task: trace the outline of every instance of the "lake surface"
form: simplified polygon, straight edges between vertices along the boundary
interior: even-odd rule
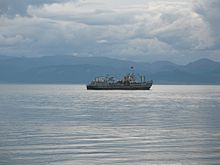
[[[152,90],[148,91],[87,91],[84,85],[0,85],[0,165],[63,165],[98,164],[159,164],[180,165],[193,164],[197,165],[206,164],[220,164],[220,86],[195,86],[153,85]]]

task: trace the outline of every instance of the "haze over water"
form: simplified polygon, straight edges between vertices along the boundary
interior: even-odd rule
[[[87,91],[84,85],[0,85],[0,164],[33,165],[42,165],[47,164],[51,165],[94,164],[187,164],[220,164],[220,86],[208,86],[154,85],[150,91]]]

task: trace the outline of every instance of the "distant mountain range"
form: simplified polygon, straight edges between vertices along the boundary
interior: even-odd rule
[[[93,79],[94,77],[108,74],[117,77],[119,77],[126,73],[130,72],[130,67],[133,66],[135,72],[146,75],[148,79],[152,79],[157,84],[220,84],[220,62],[216,62],[208,59],[201,59],[197,61],[190,63],[186,65],[179,65],[166,61],[160,61],[152,63],[134,62],[108,58],[102,57],[87,57],[65,56],[48,56],[35,58],[19,57],[20,58],[14,57],[0,56],[0,83],[87,83]]]

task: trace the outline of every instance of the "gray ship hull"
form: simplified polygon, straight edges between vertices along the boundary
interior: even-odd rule
[[[87,90],[150,90],[150,89],[152,85],[151,81],[150,83],[138,84],[128,84],[130,85],[119,84],[103,85],[93,85],[91,84],[87,85]]]

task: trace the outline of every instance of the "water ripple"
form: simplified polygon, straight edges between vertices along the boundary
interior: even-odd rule
[[[152,90],[148,91],[86,91],[84,86],[80,85],[0,85],[0,154],[0,164],[32,165],[47,164],[53,165],[92,164],[176,164],[180,165],[191,164],[219,164],[220,160],[220,113],[219,109],[220,105],[220,86],[154,86]]]

